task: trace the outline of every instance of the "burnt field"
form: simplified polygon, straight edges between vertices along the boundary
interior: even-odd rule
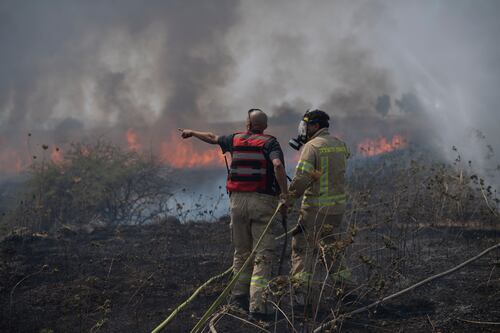
[[[290,279],[285,274],[272,282],[269,293],[278,308],[275,321],[266,325],[246,322],[246,316],[234,311],[224,303],[204,331],[221,332],[309,332],[326,322],[335,321],[323,331],[362,332],[497,332],[500,326],[500,252],[497,248],[455,272],[436,279],[360,313],[347,317],[343,315],[411,286],[422,280],[454,267],[499,242],[498,194],[466,163],[457,162],[450,165],[434,163],[408,151],[366,160],[352,160],[349,175],[350,199],[338,242],[325,250],[347,266],[351,274],[348,280],[329,285],[320,301],[329,309],[318,314],[304,316],[291,310],[289,293]],[[25,223],[21,226],[9,225],[0,243],[0,332],[149,332],[161,322],[201,284],[230,267],[232,254],[228,218],[222,218],[214,222],[181,221],[173,217],[156,219],[141,225],[99,223],[58,223],[49,228],[39,228]],[[210,305],[222,291],[229,278],[227,276],[211,284],[166,327],[165,332],[189,332]],[[289,248],[284,261],[284,272],[288,272]],[[288,221],[292,227],[297,217],[292,215]],[[281,238],[277,252],[283,244]]]

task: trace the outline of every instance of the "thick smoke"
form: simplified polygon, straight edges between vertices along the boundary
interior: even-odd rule
[[[500,47],[497,41],[500,28],[498,1],[350,1],[317,1],[295,0],[259,1],[87,1],[0,1],[0,142],[21,147],[28,131],[41,140],[68,141],[104,133],[112,138],[121,138],[128,128],[134,128],[149,141],[164,138],[177,126],[233,131],[220,123],[242,121],[248,108],[261,107],[271,113],[271,130],[283,141],[295,133],[298,118],[308,108],[321,107],[331,114],[335,132],[354,146],[360,139],[401,133],[415,140],[422,139],[445,157],[454,160],[456,152],[450,148],[456,145],[466,159],[471,159],[481,169],[494,169],[498,163],[500,114],[498,110],[498,88],[500,84]]]
[[[371,43],[380,62],[391,69],[399,91],[395,97],[401,96],[396,100],[403,112],[423,113],[437,140],[433,141],[444,157],[454,160],[458,155],[451,147],[456,146],[463,160],[470,160],[476,169],[486,175],[494,176],[493,171],[500,161],[500,155],[491,156],[489,143],[495,152],[500,150],[498,128],[500,121],[498,87],[500,83],[500,45],[496,42],[500,27],[498,16],[500,9],[500,3],[496,1],[471,2],[467,1],[423,1],[425,2],[398,3],[387,9],[387,15],[391,17],[390,24],[381,25],[377,32],[381,37],[373,40],[378,44]],[[489,179],[500,186],[500,179]],[[484,137],[476,135],[479,131]]]
[[[500,84],[500,47],[497,41],[500,30],[500,4],[496,1],[449,1],[299,1],[247,2],[242,5],[242,20],[230,33],[229,46],[236,61],[235,73],[224,89],[223,99],[233,110],[243,101],[245,105],[257,99],[265,107],[275,109],[278,115],[285,109],[295,108],[295,119],[309,107],[320,107],[328,111],[337,121],[337,131],[353,144],[362,137],[378,136],[400,132],[421,143],[452,162],[458,156],[452,147],[456,146],[462,155],[462,160],[469,160],[484,173],[497,167],[499,156],[493,157],[491,151],[500,152],[498,129],[500,118],[498,92]]]
[[[154,125],[162,130],[201,116],[200,104],[205,96],[223,82],[233,63],[223,39],[227,31],[237,20],[236,5],[234,1],[86,1],[0,1],[0,74],[0,135],[14,142],[29,132],[51,133],[58,139],[64,138],[67,132],[78,131],[82,134],[98,129],[103,133],[130,127],[146,127]]]

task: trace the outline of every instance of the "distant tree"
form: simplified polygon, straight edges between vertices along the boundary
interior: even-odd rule
[[[385,117],[388,113],[391,107],[390,95],[382,95],[377,98],[376,106],[375,107],[377,112],[381,114],[381,115]]]

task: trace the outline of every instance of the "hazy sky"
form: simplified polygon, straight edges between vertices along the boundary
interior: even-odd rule
[[[408,126],[415,126],[411,113],[416,111],[433,133],[432,144],[448,155],[452,144],[485,166],[492,167],[499,159],[486,160],[486,143],[490,143],[495,151],[500,152],[500,114],[499,110],[500,64],[500,2],[480,0],[416,1],[300,1],[296,0],[262,1],[191,1],[183,0],[161,1],[110,0],[80,1],[73,0],[17,1],[0,0],[0,138],[13,144],[21,141],[28,131],[42,132],[60,142],[73,134],[84,135],[94,130],[119,131],[132,127],[147,133],[158,133],[177,126],[204,127],[216,122],[241,119],[248,108],[256,106],[278,115],[285,108],[301,114],[307,107],[320,107],[337,117],[357,117],[385,121],[375,108],[378,96],[389,95],[391,104],[387,118],[408,118]],[[408,107],[413,105],[409,96],[416,97],[417,108]]]

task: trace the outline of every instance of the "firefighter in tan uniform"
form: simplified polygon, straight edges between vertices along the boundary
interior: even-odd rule
[[[258,109],[250,109],[248,113],[246,131],[224,136],[218,136],[212,133],[189,130],[182,130],[182,138],[194,137],[211,144],[219,144],[223,152],[229,152],[232,158],[227,184],[227,189],[230,194],[230,206],[232,238],[234,247],[233,268],[234,272],[238,272],[248,257],[278,205],[280,192],[287,193],[287,183],[282,150],[276,138],[263,133],[267,126],[267,117],[264,112]],[[256,252],[254,260],[239,277],[232,291],[231,303],[244,310],[249,310],[251,318],[259,320],[271,320],[270,312],[271,308],[264,298],[263,293],[266,288],[271,277],[272,264],[275,256],[275,244],[274,233],[271,228],[266,234]]]
[[[323,245],[332,244],[335,240],[334,234],[338,234],[346,203],[345,182],[346,161],[350,154],[345,143],[329,134],[329,116],[321,110],[307,111],[299,127],[299,135],[297,139],[292,139],[289,144],[294,148],[299,150],[303,143],[302,151],[296,169],[296,173],[289,187],[288,195],[281,196],[287,206],[291,206],[295,200],[303,196],[298,224],[293,233],[292,246],[292,278],[295,282],[294,299],[295,305],[299,307],[316,306],[319,289],[324,280],[325,264],[329,265],[332,263],[325,263],[319,251],[319,247]]]

